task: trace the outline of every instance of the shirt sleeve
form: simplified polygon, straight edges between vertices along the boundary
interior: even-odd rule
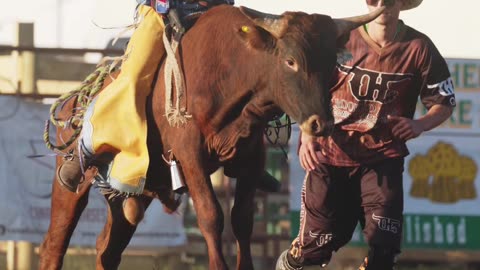
[[[421,101],[426,108],[429,109],[434,105],[438,104],[453,107],[455,107],[456,104],[453,81],[450,74],[447,63],[441,55],[431,40],[427,39],[427,44],[423,59],[424,59],[421,70],[421,80],[422,80],[420,92],[420,97]]]

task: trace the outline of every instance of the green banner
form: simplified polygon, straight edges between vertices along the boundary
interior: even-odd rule
[[[430,249],[453,250],[463,249],[466,250],[480,250],[480,216],[457,216],[435,215],[422,215],[406,214],[404,218],[403,235],[403,249],[417,249],[426,248]],[[360,226],[357,226],[350,244],[358,246],[367,245]],[[299,211],[291,211],[292,238],[297,236],[299,225]]]

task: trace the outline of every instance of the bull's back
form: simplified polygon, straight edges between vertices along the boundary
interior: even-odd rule
[[[177,55],[185,82],[184,96],[180,102],[181,107],[186,107],[187,112],[191,114],[196,122],[201,126],[208,122],[223,105],[224,93],[219,92],[221,88],[226,88],[222,80],[238,70],[235,67],[237,54],[246,49],[238,36],[238,32],[243,26],[256,27],[238,8],[227,5],[221,5],[211,9],[201,16],[190,30],[183,36]],[[165,126],[165,106],[165,60],[159,70],[152,98],[156,105],[153,109],[156,123],[160,126]],[[174,105],[176,100],[173,93],[172,98]]]

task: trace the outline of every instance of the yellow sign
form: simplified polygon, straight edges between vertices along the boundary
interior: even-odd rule
[[[408,167],[409,172],[412,178],[412,184],[410,194],[412,197],[423,198],[427,198],[434,202],[445,203],[454,203],[462,199],[466,200],[475,199],[477,195],[476,189],[474,183],[478,169],[473,159],[460,155],[456,149],[451,144],[445,143],[440,141],[431,148],[426,155],[416,155],[410,161]]]

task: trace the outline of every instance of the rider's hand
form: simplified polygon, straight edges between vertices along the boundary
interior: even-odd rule
[[[418,137],[424,130],[424,128],[420,121],[415,120],[403,117],[387,115],[389,123],[393,124],[392,133],[395,138],[406,141]]]
[[[316,165],[320,163],[319,159],[316,155],[316,150],[318,150],[318,144],[315,139],[316,138],[311,136],[304,134],[306,133],[302,133],[301,139],[301,143],[299,151],[299,155],[300,165],[307,171],[311,171],[315,169]]]

